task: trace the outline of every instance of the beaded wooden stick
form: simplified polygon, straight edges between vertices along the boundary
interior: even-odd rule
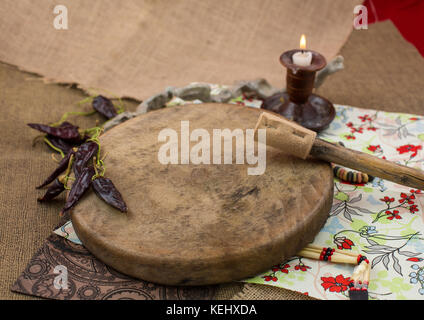
[[[369,264],[367,257],[360,254],[356,254],[351,252],[345,252],[341,250],[330,248],[320,247],[315,245],[309,244],[299,252],[304,253],[310,253],[311,258],[326,261],[331,261],[336,262],[347,263],[351,264],[358,265],[364,260]]]
[[[357,254],[352,252],[340,250],[338,249],[333,249],[334,251],[342,254],[349,255],[356,257],[359,255]],[[320,250],[320,251],[324,248],[313,244],[309,244],[304,248],[311,249]]]
[[[356,267],[352,276],[349,285],[349,296],[351,300],[368,300],[368,288],[370,276],[371,265],[367,261],[362,261],[360,265]]]
[[[347,169],[340,166],[333,165],[333,170],[334,176],[338,177],[341,180],[356,184],[372,182],[374,178],[372,175],[369,175],[365,173],[347,170]]]
[[[360,254],[356,254],[352,253],[344,252],[340,250],[331,248],[320,247],[313,245],[309,245],[301,250],[298,255],[308,258],[325,261],[331,261],[335,263],[345,263],[349,264],[358,265],[363,261],[369,263],[367,257]]]
[[[324,250],[320,252],[313,250],[304,249],[299,252],[298,255],[308,258],[325,261],[330,261],[336,263],[343,263],[356,265],[357,263],[357,258],[351,256],[338,254],[334,254],[334,253],[331,248],[324,248]]]
[[[329,248],[316,249],[312,248],[305,248],[301,251],[305,252],[309,252],[314,253],[319,255],[318,259],[324,261],[329,261],[346,263],[355,264],[356,258],[351,256],[342,254],[335,252],[335,249]]]
[[[357,265],[351,278],[349,284],[349,296],[351,300],[368,300],[368,288],[370,277],[371,264],[367,258],[362,255],[331,248],[320,247],[312,244],[310,244],[302,250],[297,255],[317,260],[328,261],[336,263],[344,263]]]

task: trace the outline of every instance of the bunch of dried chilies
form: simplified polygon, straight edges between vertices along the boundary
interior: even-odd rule
[[[44,142],[55,151],[60,153],[62,158],[57,167],[52,173],[37,189],[49,186],[44,196],[37,200],[41,202],[46,202],[51,200],[56,197],[64,191],[69,190],[64,208],[62,213],[65,213],[75,206],[78,201],[87,191],[91,186],[97,196],[108,204],[123,212],[127,212],[127,207],[120,192],[116,188],[111,180],[104,177],[105,171],[104,159],[100,158],[100,143],[98,138],[102,132],[101,126],[83,130],[69,122],[65,121],[69,115],[90,115],[97,112],[108,119],[115,117],[118,113],[122,112],[122,104],[119,105],[119,110],[116,110],[111,100],[103,96],[99,95],[94,98],[89,98],[82,101],[85,102],[92,101],[92,106],[94,110],[90,112],[69,112],[65,114],[59,122],[49,125],[29,123],[28,126],[44,133],[43,138]],[[70,188],[68,185],[71,179],[73,182]]]

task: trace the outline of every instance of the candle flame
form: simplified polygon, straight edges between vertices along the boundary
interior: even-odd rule
[[[300,41],[300,49],[306,49],[306,38],[304,34],[302,34]]]

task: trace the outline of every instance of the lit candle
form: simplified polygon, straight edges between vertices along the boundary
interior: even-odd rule
[[[306,50],[306,39],[304,34],[302,34],[300,41],[300,49],[302,49],[302,51],[300,52],[296,52],[292,57],[293,63],[299,66],[305,66],[303,67],[309,66],[311,65],[312,57],[312,53],[309,51],[304,51],[305,48]]]

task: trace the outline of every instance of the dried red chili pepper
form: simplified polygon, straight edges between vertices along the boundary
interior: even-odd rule
[[[97,154],[98,150],[98,145],[96,142],[92,141],[88,141],[80,146],[75,154],[75,158],[73,166],[73,170],[76,178],[79,176],[83,169],[92,158],[93,156]]]
[[[67,121],[63,121],[59,126],[56,127],[63,128],[67,128],[76,127],[73,124]]]
[[[93,166],[85,167],[82,171],[78,178],[73,183],[67,199],[64,207],[62,212],[65,212],[72,208],[84,194],[88,190],[92,183],[92,178],[95,173]]]
[[[68,142],[73,144],[74,146],[82,144],[86,140],[90,137],[84,134],[83,136],[80,132],[80,134],[79,138],[74,140],[68,141]],[[75,127],[79,132],[79,127],[72,124],[72,123],[65,121],[58,126],[60,128],[68,128],[71,130],[75,130]],[[62,141],[64,141],[63,138]],[[57,139],[59,139],[58,137]]]
[[[58,166],[53,172],[40,186],[36,187],[38,189],[43,187],[49,184],[55,180],[59,175],[67,169],[71,156],[75,154],[75,152],[72,148],[60,162]]]
[[[52,149],[57,152],[61,153],[63,157],[63,155],[68,153],[73,147],[78,146],[84,142],[84,141],[90,137],[86,136],[84,138],[76,140],[65,140],[61,138],[47,134],[44,138],[44,142]],[[64,128],[74,126],[70,123],[65,121],[59,126],[57,127]]]
[[[103,200],[110,205],[114,207],[122,212],[127,212],[127,206],[123,199],[121,194],[116,188],[111,180],[100,176],[94,179],[92,183],[92,187],[96,194]]]
[[[47,191],[43,197],[36,199],[40,202],[45,202],[51,200],[60,194],[65,190],[64,184],[59,181],[59,179],[55,179],[55,180],[51,186],[49,187]]]
[[[111,100],[101,95],[99,95],[93,99],[92,104],[93,108],[99,113],[106,117],[108,119],[110,119],[114,117],[118,114]]]
[[[48,135],[44,138],[47,139],[51,144],[52,146],[60,150],[64,153],[67,154],[76,144],[72,144],[60,138],[54,136]],[[50,144],[49,147],[51,147]]]
[[[73,125],[69,123],[67,123],[64,125],[57,127],[53,127],[46,125],[41,124],[29,123],[28,126],[34,129],[65,140],[72,140],[76,141],[81,140],[80,132],[79,131],[79,127]]]

